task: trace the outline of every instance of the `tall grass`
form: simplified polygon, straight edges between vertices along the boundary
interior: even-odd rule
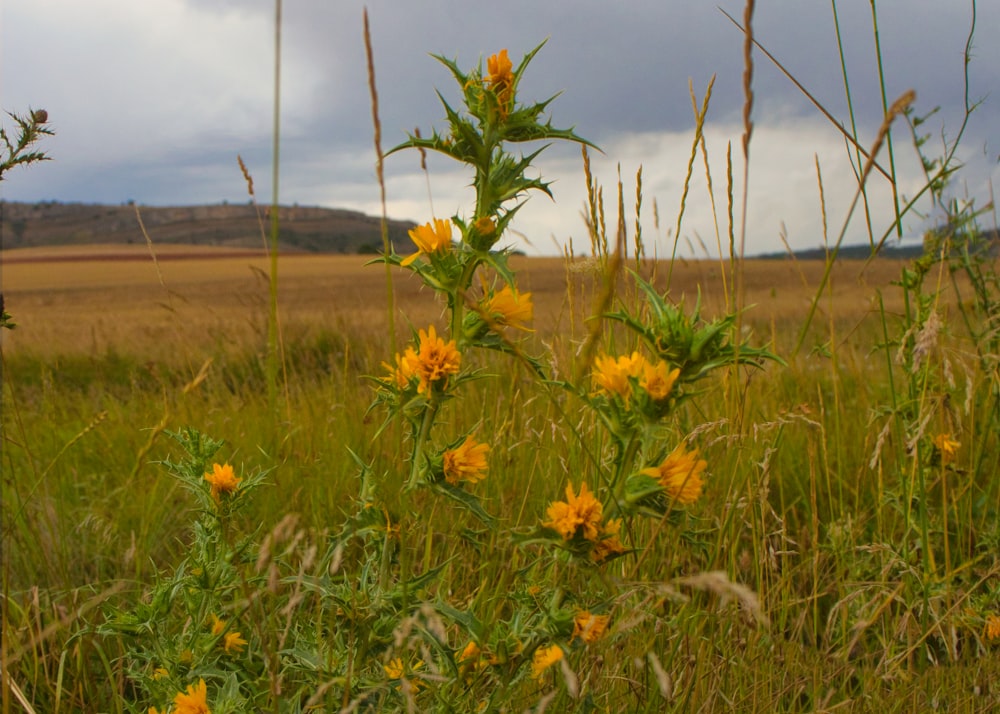
[[[922,258],[898,268],[895,283],[875,279],[876,263],[862,267],[870,283],[847,283],[837,251],[855,207],[849,209],[822,265],[799,265],[798,312],[767,310],[791,292],[744,260],[732,178],[716,190],[701,129],[710,110],[711,84],[700,107],[691,93],[696,127],[685,186],[701,150],[711,205],[727,206],[714,260],[700,283],[722,282],[724,299],[710,306],[674,302],[685,270],[646,257],[638,221],[643,199],[639,173],[634,216],[627,216],[622,182],[610,213],[583,152],[592,250],[541,276],[483,242],[514,213],[491,195],[494,165],[477,166],[477,207],[457,222],[463,241],[453,247],[426,233],[413,262],[386,246],[386,268],[407,269],[426,284],[424,317],[462,353],[462,366],[441,382],[417,377],[427,335],[413,335],[414,358],[398,354],[392,304],[385,322],[283,322],[285,415],[275,412],[277,295],[295,295],[286,269],[280,291],[271,272],[269,328],[237,329],[214,317],[216,340],[198,342],[174,324],[177,356],[150,362],[142,349],[23,350],[3,355],[3,711],[188,711],[184,700],[206,679],[212,711],[868,711],[985,711],[997,705],[995,645],[1000,638],[1000,489],[995,478],[1000,394],[995,382],[997,275],[973,205],[948,201],[947,178],[955,171],[953,146],[939,159],[924,155],[927,194],[946,211],[947,223],[928,237]],[[854,119],[847,131],[857,171],[857,201],[867,207],[869,180],[895,181],[893,162],[881,167],[881,150],[901,151],[895,127],[908,120],[915,150],[927,151],[909,101],[889,104],[882,81],[885,118],[866,142]],[[508,93],[531,56],[507,75],[499,58],[468,74],[443,61],[497,127],[521,106]],[[620,516],[623,552],[605,560],[596,553],[618,541],[563,527],[557,504],[582,496],[586,482],[602,502],[595,527]],[[708,464],[697,495],[646,479],[679,442]],[[446,463],[472,438],[489,444],[489,473],[482,482],[445,481]],[[645,375],[613,379],[633,352],[678,367],[674,391],[658,401]],[[489,302],[510,286],[535,293],[536,332],[513,333],[514,317]],[[751,2],[745,13],[744,191],[751,172],[753,38]],[[883,233],[868,219],[873,257],[913,206],[892,194],[897,221]],[[411,148],[453,151],[438,133],[409,138]],[[233,466],[240,484],[205,480],[224,463]],[[520,191],[545,189],[539,178],[521,177]],[[463,474],[477,476],[477,460],[467,454]],[[759,294],[762,316],[741,309]],[[486,265],[484,287],[470,280]]]

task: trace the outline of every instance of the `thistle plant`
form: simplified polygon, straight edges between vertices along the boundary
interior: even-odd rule
[[[469,166],[477,199],[470,215],[435,218],[409,232],[418,252],[405,257],[394,254],[384,256],[382,260],[412,272],[444,299],[448,312],[447,342],[432,325],[414,336],[414,344],[394,358],[394,364],[384,363],[388,375],[374,379],[379,392],[375,403],[389,407],[390,416],[402,415],[410,425],[412,448],[407,489],[424,484],[463,502],[485,521],[490,519],[462,486],[477,481],[485,471],[484,457],[489,448],[468,432],[443,449],[430,447],[432,431],[441,405],[456,394],[462,384],[480,375],[462,365],[468,350],[478,348],[518,354],[541,373],[541,364],[517,349],[506,329],[527,330],[534,312],[530,293],[519,291],[507,260],[511,250],[498,246],[509,225],[531,190],[551,195],[547,182],[529,175],[533,162],[546,147],[516,157],[506,145],[532,141],[565,140],[589,144],[570,129],[558,129],[541,117],[555,97],[536,103],[523,103],[518,94],[520,79],[543,43],[527,54],[515,69],[505,49],[488,58],[485,74],[481,63],[466,73],[453,61],[438,55],[434,57],[449,69],[460,88],[464,107],[456,111],[439,92],[449,127],[425,137],[416,132],[386,155],[409,148],[440,153]],[[475,299],[471,287],[479,277],[483,293]]]
[[[162,464],[196,502],[198,516],[193,525],[189,553],[172,572],[162,574],[143,600],[128,607],[116,607],[106,612],[106,620],[97,629],[98,635],[119,637],[124,644],[123,667],[139,691],[137,698],[151,703],[150,712],[208,712],[206,679],[213,684],[212,712],[245,712],[250,690],[263,669],[244,594],[247,586],[261,579],[251,571],[257,545],[253,533],[244,533],[243,516],[255,491],[265,483],[265,472],[239,476],[232,465],[213,461],[223,443],[190,428],[170,433],[185,453],[180,461],[164,460]]]
[[[27,165],[50,159],[45,153],[31,148],[45,136],[54,136],[54,131],[48,127],[48,112],[42,109],[28,111],[27,117],[9,112],[8,113],[17,126],[17,131],[13,136],[0,126],[0,140],[3,144],[3,153],[0,153],[0,180],[3,180],[5,173],[16,166]]]
[[[581,385],[549,377],[540,359],[526,355],[519,339],[529,333],[534,310],[530,293],[520,291],[500,241],[527,194],[550,188],[528,172],[541,151],[514,156],[507,145],[531,140],[587,141],[540,118],[552,100],[525,105],[518,97],[518,83],[539,45],[515,69],[503,50],[467,73],[439,56],[462,88],[463,108],[457,112],[442,98],[450,128],[425,139],[416,134],[398,147],[438,151],[467,164],[477,196],[470,215],[432,220],[410,232],[417,253],[383,255],[382,261],[416,274],[446,304],[447,325],[415,329],[410,343],[369,378],[376,394],[369,410],[386,413],[376,440],[398,421],[408,436],[407,466],[380,474],[353,451],[360,485],[342,526],[311,535],[280,524],[264,539],[241,519],[251,493],[263,483],[264,475],[243,476],[214,457],[223,444],[190,429],[174,435],[186,453],[184,460],[163,462],[199,506],[188,557],[156,583],[140,604],[111,611],[99,631],[125,642],[122,661],[141,702],[160,714],[242,711],[258,708],[293,713],[337,705],[344,711],[423,710],[504,711],[515,693],[551,687],[560,672],[570,698],[580,695],[576,671],[599,672],[599,648],[616,636],[616,613],[662,597],[636,579],[643,556],[634,559],[632,585],[623,585],[624,570],[611,564],[651,547],[633,521],[646,515],[681,525],[681,515],[701,499],[709,463],[696,446],[676,437],[676,418],[698,383],[717,368],[761,364],[775,355],[731,342],[734,316],[705,323],[696,308],[690,315],[635,274],[641,302],[593,317],[624,325],[630,336],[630,351],[584,356],[590,381]],[[483,438],[484,424],[462,425],[450,432],[446,411],[476,381],[494,379],[479,357],[512,358],[527,366],[537,388],[560,409],[581,408],[579,437],[611,452],[597,454],[590,469],[574,478],[553,477],[563,495],[530,519],[535,525],[510,525],[491,513],[476,491],[491,474],[491,456],[507,445]],[[493,588],[467,591],[453,580],[452,557],[437,554],[474,548],[509,563]],[[478,521],[445,549],[433,547],[450,539],[418,510],[427,493],[443,497]],[[413,533],[426,528],[423,559],[414,557]],[[595,424],[608,438],[584,431]],[[399,499],[401,513],[385,505]]]
[[[544,42],[525,55],[515,69],[505,49],[487,59],[486,74],[481,65],[465,73],[456,62],[435,54],[435,58],[450,70],[460,89],[463,102],[462,110],[455,110],[439,92],[449,126],[443,133],[435,129],[428,138],[416,133],[388,152],[387,156],[407,148],[440,153],[464,164],[472,171],[475,200],[471,215],[436,218],[409,233],[419,252],[405,258],[393,254],[383,259],[412,271],[445,299],[450,315],[450,334],[460,352],[471,346],[498,348],[499,343],[485,339],[490,323],[520,322],[530,315],[530,296],[520,294],[506,260],[510,250],[497,247],[528,193],[536,190],[552,197],[548,184],[540,178],[529,176],[534,160],[544,151],[545,146],[526,155],[513,155],[506,145],[537,141],[563,140],[592,145],[569,129],[559,129],[541,118],[556,95],[542,102],[523,103],[517,92],[521,78]],[[504,284],[498,288],[488,285],[481,301],[475,302],[468,293],[480,267],[492,269]],[[477,316],[465,322],[466,304]]]

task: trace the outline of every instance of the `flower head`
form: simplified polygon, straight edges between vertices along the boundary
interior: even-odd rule
[[[210,710],[207,703],[207,688],[204,679],[199,679],[198,685],[188,685],[186,693],[179,693],[175,696],[174,701],[175,708],[171,714],[211,714]]]
[[[444,475],[448,483],[455,485],[462,481],[467,481],[474,484],[485,478],[487,469],[486,455],[490,447],[486,444],[479,443],[470,436],[460,445],[454,449],[450,449],[444,452],[443,459]]]
[[[487,63],[488,75],[486,79],[487,84],[492,88],[503,111],[505,111],[512,96],[514,78],[512,62],[509,58],[507,49],[503,49],[498,53],[489,57]]]
[[[667,493],[671,500],[684,505],[695,503],[700,496],[704,483],[702,475],[707,465],[707,461],[698,458],[698,449],[687,451],[682,442],[657,466],[644,469],[640,472],[658,480]]]
[[[957,451],[961,444],[951,438],[951,433],[941,433],[934,437],[933,443],[940,455],[941,463],[946,464],[953,462],[955,460]]]
[[[211,624],[211,631],[212,635],[217,637],[224,632],[226,625],[225,621],[220,619],[213,613],[210,614]]]
[[[237,631],[232,631],[225,634],[223,642],[224,652],[237,654],[243,651],[244,647],[247,645],[247,641],[243,639],[241,633]]]
[[[383,665],[383,669],[386,675],[389,679],[400,680],[404,680],[405,670],[402,659],[398,657]],[[425,683],[418,679],[412,680],[406,680],[406,682],[414,693]],[[414,671],[420,669],[423,665],[423,660],[417,660],[412,667]]]
[[[639,385],[655,402],[661,402],[667,399],[670,395],[673,387],[680,374],[680,369],[676,368],[671,371],[665,361],[661,360],[655,365],[643,360],[641,375],[639,379]]]
[[[578,612],[574,618],[574,628],[571,637],[571,641],[578,637],[588,644],[592,643],[603,635],[610,619],[608,615],[593,615],[588,611],[584,610]]]
[[[620,531],[622,523],[622,519],[614,519],[609,521],[602,526],[600,539],[595,544],[590,556],[595,563],[601,563],[610,558],[627,552],[627,548],[620,542]]]
[[[522,293],[506,284],[502,289],[496,292],[484,303],[483,311],[499,325],[507,325],[519,330],[530,331],[525,325],[533,319],[533,305],[530,292]]]
[[[619,397],[627,403],[632,395],[632,386],[630,378],[639,378],[642,374],[647,363],[640,353],[634,352],[630,355],[615,358],[604,354],[595,358],[592,376],[598,391],[609,395]]]
[[[404,673],[403,663],[401,658],[394,658],[382,666],[388,678],[393,679],[398,679],[402,677]]]
[[[597,541],[599,536],[599,530],[603,509],[602,505],[589,490],[586,483],[581,483],[579,495],[575,494],[571,483],[566,486],[567,501],[553,501],[547,509],[548,520],[542,525],[556,531],[567,541],[581,534],[586,540]]]
[[[984,632],[985,638],[991,641],[1000,639],[1000,614],[992,613],[987,616],[985,624]]]
[[[419,344],[418,349],[408,348],[402,359],[408,362],[408,369],[419,378],[420,382],[418,392],[422,393],[428,391],[433,384],[440,383],[445,386],[449,375],[457,373],[461,365],[461,354],[456,348],[454,339],[446,343],[438,337],[434,327],[430,326],[427,331],[419,330]]]
[[[402,261],[401,265],[406,266],[413,262],[422,254],[444,253],[450,251],[452,243],[452,221],[445,219],[434,219],[433,221],[413,229],[408,232],[411,239],[418,248],[418,252],[413,254]]]
[[[232,495],[237,489],[241,479],[235,475],[233,468],[228,464],[221,465],[216,462],[213,466],[213,471],[204,475],[205,480],[209,482],[211,488],[210,492],[213,499],[218,503],[222,495]]]
[[[415,376],[412,364],[407,354],[401,355],[396,353],[395,358],[395,367],[383,361],[382,365],[388,372],[388,379],[395,384],[398,389],[404,390],[409,386],[411,378]],[[413,352],[411,347],[410,352]]]
[[[459,663],[477,659],[481,653],[481,649],[477,643],[473,640],[470,640],[461,653],[458,655],[457,660]]]
[[[552,645],[548,647],[541,647],[536,650],[533,656],[531,668],[531,675],[534,679],[538,679],[549,667],[563,659],[564,653],[561,647],[557,645]]]

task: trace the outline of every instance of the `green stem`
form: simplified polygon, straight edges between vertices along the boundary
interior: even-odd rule
[[[424,409],[419,429],[415,430],[410,473],[405,486],[407,492],[417,487],[421,465],[424,460],[424,446],[428,440],[439,405],[438,401],[432,398]]]
[[[640,446],[641,440],[635,431],[630,431],[626,440],[619,442],[615,460],[616,461],[610,489],[614,500],[614,508],[620,512],[625,501],[624,492],[626,480],[625,476],[631,471]]]

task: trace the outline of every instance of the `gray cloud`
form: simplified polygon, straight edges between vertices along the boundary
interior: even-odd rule
[[[1,187],[9,200],[139,201],[154,204],[247,200],[235,156],[242,153],[254,173],[259,198],[269,199],[274,5],[266,0],[91,0],[8,0],[3,9],[4,39],[0,53],[4,110],[24,111],[29,105],[48,109],[57,135],[45,145],[54,162],[10,175]],[[443,126],[443,113],[433,89],[454,100],[458,93],[448,72],[428,55],[439,52],[468,66],[506,45],[515,59],[548,37],[522,87],[524,97],[538,99],[563,91],[551,108],[555,125],[572,126],[609,152],[598,161],[604,183],[613,183],[618,161],[630,178],[641,161],[649,177],[647,197],[658,197],[663,212],[683,178],[693,123],[688,81],[700,97],[713,73],[717,77],[708,119],[713,138],[738,144],[743,100],[743,36],[714,4],[651,0],[612,4],[601,0],[508,1],[499,12],[495,3],[449,0],[414,3],[374,0],[368,2],[385,147],[401,141],[408,130]],[[362,33],[362,2],[303,0],[284,4],[282,74],[282,200],[366,209],[376,205],[370,108]],[[846,186],[851,176],[838,132],[764,56],[755,53],[754,118],[762,138],[752,153],[753,176],[768,177],[757,193],[766,249],[777,248],[776,225],[766,218],[784,214],[796,225],[803,205],[810,205],[816,152]],[[910,87],[918,90],[917,114],[943,107],[927,129],[953,138],[963,114],[962,53],[970,21],[968,3],[910,0],[877,6],[888,102]],[[753,23],[757,38],[844,124],[850,120],[829,4],[777,0],[759,4]],[[982,197],[997,174],[996,128],[1000,113],[990,92],[1000,86],[1000,50],[985,29],[1000,26],[1000,5],[980,3],[978,39],[970,72],[972,100],[987,98],[967,128],[967,188]],[[882,102],[874,59],[871,5],[839,2],[837,10],[858,131],[870,143],[881,121]],[[545,175],[557,178],[557,206],[540,196],[523,214],[525,232],[545,237],[578,234],[582,177],[575,147],[554,147],[540,162]],[[403,154],[389,159],[390,210],[420,221],[427,212],[426,184],[413,158]],[[464,200],[462,175],[440,161],[434,165],[435,209],[453,211]],[[791,240],[815,245],[816,227],[791,234]],[[720,7],[742,21],[742,2],[722,0]],[[803,145],[784,152],[780,134]],[[904,154],[906,131],[896,130]]]

